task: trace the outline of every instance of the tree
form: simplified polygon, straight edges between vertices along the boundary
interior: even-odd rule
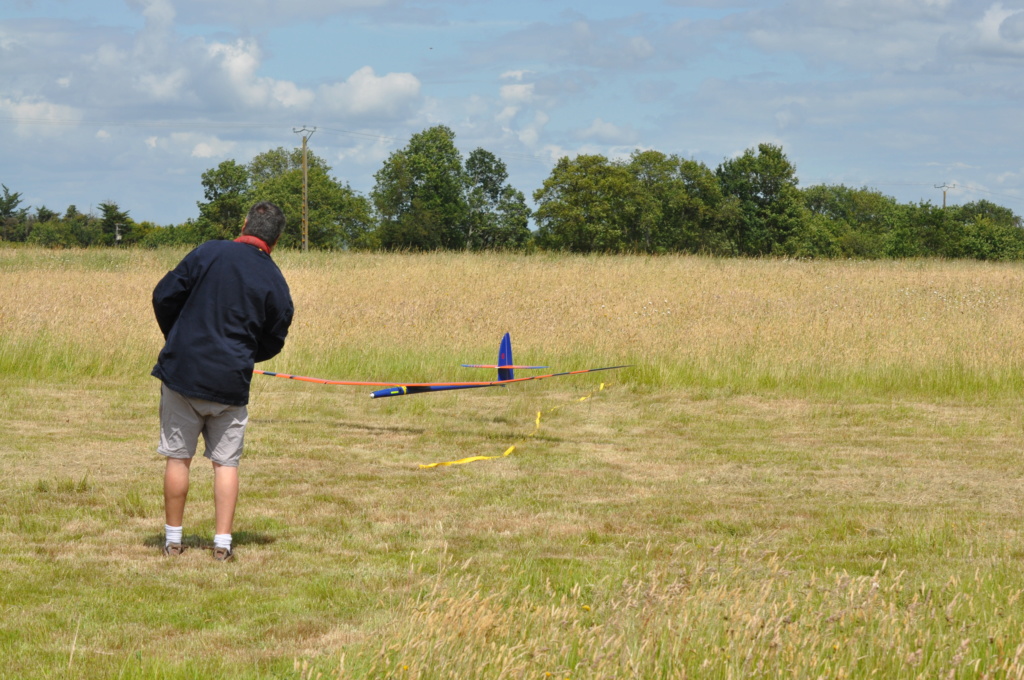
[[[507,183],[508,174],[505,163],[481,147],[470,153],[466,161],[467,192],[466,196],[468,211],[466,239],[466,248],[475,250],[490,249],[520,248],[528,242],[531,234],[528,226],[530,213],[523,194]]]
[[[902,230],[905,234],[907,212],[900,207],[896,199],[866,187],[853,188],[842,185],[815,185],[801,191],[809,218],[800,230],[794,234],[787,249],[791,254],[806,256],[877,258],[885,256],[887,243],[891,243],[891,231]]]
[[[211,238],[232,238],[240,232],[248,207],[248,193],[250,189],[250,174],[248,168],[232,160],[222,162],[217,168],[208,170],[202,174],[202,184],[206,202],[197,202],[200,222],[204,224]]]
[[[303,153],[301,148],[286,149],[282,146],[255,156],[246,167],[251,185],[256,185],[295,170],[301,170],[303,162]],[[319,169],[326,173],[330,173],[331,169],[326,161],[307,149],[307,166],[309,170]]]
[[[734,249],[721,232],[721,222],[729,213],[730,205],[723,196],[717,177],[704,164],[655,151],[636,151],[626,166],[637,185],[635,194],[639,209],[633,214],[634,222],[627,231],[627,239],[633,249],[651,252],[729,253]]]
[[[103,245],[108,245],[101,227],[100,221],[93,217],[79,212],[76,206],[72,204],[66,210],[62,222],[70,226],[71,231],[78,244],[84,247]]]
[[[40,222],[47,222],[56,219],[60,217],[58,213],[44,206],[39,206],[36,211],[36,219]]]
[[[945,216],[942,209],[928,201],[917,204],[899,204],[891,228],[886,232],[884,242],[884,256],[891,258],[908,258],[932,256],[938,254],[937,248],[944,239],[945,227]]]
[[[942,228],[941,252],[935,253],[947,257],[980,259],[985,260],[1019,260],[1024,252],[1024,232],[1020,218],[1010,210],[987,201],[983,200],[941,210]]]
[[[536,241],[540,247],[578,252],[616,252],[627,248],[627,230],[637,222],[635,215],[639,208],[636,199],[635,184],[629,170],[600,155],[582,155],[572,159],[564,157],[559,160],[541,188],[534,193],[534,199],[538,206],[534,216],[538,226]]]
[[[38,221],[33,225],[27,238],[27,242],[35,245],[52,248],[70,248],[82,246],[75,233],[72,223],[61,220],[48,220],[44,221]]]
[[[804,218],[803,201],[798,189],[795,169],[779,146],[763,143],[756,150],[748,149],[739,157],[725,161],[715,170],[724,194],[739,200],[740,218],[731,225],[731,237],[741,255],[762,255],[780,251],[789,237],[796,232]]]
[[[370,203],[367,199],[329,175],[330,167],[321,159],[307,150],[307,168],[309,239],[309,247],[327,249],[363,248],[372,245],[373,220]],[[286,213],[287,225],[279,244],[288,248],[301,246],[302,188],[302,151],[297,150],[290,152],[280,148],[256,156],[247,167],[252,186],[245,196],[246,204],[267,200],[276,203]]]
[[[455,133],[446,126],[439,125],[413,135],[406,147],[391,154],[382,167],[375,175],[375,186],[371,193],[374,205],[380,217],[380,243],[385,248],[407,248],[419,250],[443,249],[464,249],[468,242],[469,207],[465,194],[467,179],[460,154],[454,144]]]
[[[1024,221],[1011,210],[986,200],[981,200],[962,205],[957,208],[952,208],[955,212],[957,219],[964,222],[976,221],[986,217],[994,224],[1007,227],[1013,227],[1024,230]]]
[[[11,192],[6,185],[0,184],[2,191],[0,198],[0,239],[14,241],[24,241],[27,235],[26,220],[28,209],[19,207],[22,202],[22,194],[18,192]]]
[[[101,213],[100,222],[100,227],[107,245],[120,245],[135,242],[131,232],[135,223],[130,219],[128,211],[122,211],[114,201],[108,200],[99,205]]]

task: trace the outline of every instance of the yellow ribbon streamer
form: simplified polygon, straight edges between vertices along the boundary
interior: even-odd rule
[[[431,464],[420,464],[418,468],[425,469],[446,466],[466,464],[478,461],[493,460],[509,456],[515,450],[517,446],[525,442],[525,440],[535,436],[540,429],[541,425],[542,412],[538,411],[536,417],[534,430],[522,440],[512,445],[500,455],[492,456],[474,456],[452,461],[429,463]],[[579,403],[587,400],[598,392],[602,391],[605,387],[605,383],[601,383],[597,389],[582,397],[574,400],[574,403]],[[546,413],[551,413],[558,410],[565,405],[560,405],[551,408]]]

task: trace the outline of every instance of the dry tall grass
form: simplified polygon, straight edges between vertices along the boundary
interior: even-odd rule
[[[1020,348],[1024,342],[1024,272],[1017,266],[968,262],[831,262],[722,260],[691,257],[600,257],[434,254],[421,255],[283,253],[278,257],[293,290],[298,314],[287,350],[271,367],[293,372],[333,370],[356,371],[347,378],[392,379],[396,358],[404,357],[419,379],[454,376],[452,362],[490,357],[501,333],[511,330],[518,359],[551,362],[568,369],[596,362],[638,364],[634,380],[658,385],[711,383],[741,388],[832,384],[836,389],[919,390],[957,395],[978,389],[1015,390],[1023,386]],[[102,262],[102,270],[72,255],[0,250],[0,334],[6,354],[25,344],[47,348],[56,367],[82,361],[107,374],[149,362],[159,342],[148,305],[150,287],[179,254],[138,254]],[[44,361],[34,351],[29,361]]]

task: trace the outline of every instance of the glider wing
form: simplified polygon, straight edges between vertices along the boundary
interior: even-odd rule
[[[413,383],[407,382],[378,382],[334,380],[295,375],[254,369],[253,373],[262,375],[318,384],[380,387],[384,388],[370,393],[370,398],[379,398],[451,390],[491,387],[556,377],[625,368],[630,365],[595,368],[516,378],[514,374],[514,369],[543,369],[547,366],[522,366],[513,364],[510,337],[507,332],[500,343],[498,363],[493,365],[463,365],[464,367],[481,368],[493,368],[498,370],[498,379],[493,381]]]

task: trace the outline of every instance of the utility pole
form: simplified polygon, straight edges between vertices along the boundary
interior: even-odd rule
[[[308,174],[307,151],[307,141],[317,129],[316,127],[309,129],[304,126],[299,129],[293,128],[293,133],[302,134],[302,164],[303,180],[302,199],[303,203],[302,212],[302,252],[308,252]]]
[[[944,183],[943,185],[935,185],[935,188],[942,189],[943,193],[943,210],[947,209],[946,208],[946,202],[947,190],[955,188],[956,184],[948,185]]]

